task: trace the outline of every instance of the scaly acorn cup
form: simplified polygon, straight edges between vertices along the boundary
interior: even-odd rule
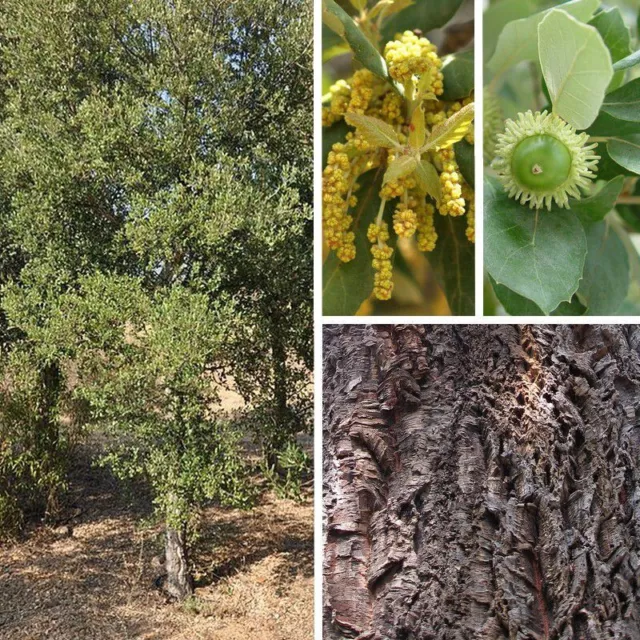
[[[569,196],[581,199],[580,189],[587,191],[595,174],[599,158],[593,151],[597,144],[586,145],[590,137],[585,133],[577,134],[572,126],[554,114],[527,111],[518,115],[517,121],[507,120],[505,124],[505,132],[497,136],[496,154],[492,164],[509,195],[536,210],[546,206],[549,211],[554,200],[559,207],[569,208]]]

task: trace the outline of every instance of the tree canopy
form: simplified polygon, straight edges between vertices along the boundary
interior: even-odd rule
[[[0,441],[0,511],[26,489],[45,482],[33,499],[43,505],[43,494],[54,495],[63,477],[63,450],[89,426],[111,430],[114,446],[107,459],[123,474],[144,472],[150,479],[159,505],[171,527],[187,523],[189,509],[204,498],[244,500],[241,463],[226,425],[210,412],[215,376],[233,375],[248,404],[247,418],[270,454],[277,451],[308,425],[310,411],[312,240],[311,2],[300,0],[175,0],[78,0],[2,0],[0,16]],[[19,456],[36,457],[38,446],[49,455],[43,469],[15,464]]]

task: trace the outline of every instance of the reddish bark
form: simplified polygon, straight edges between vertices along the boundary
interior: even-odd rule
[[[640,327],[635,326],[333,326],[325,328],[324,389],[325,637],[389,640],[457,639],[571,640],[640,639]]]

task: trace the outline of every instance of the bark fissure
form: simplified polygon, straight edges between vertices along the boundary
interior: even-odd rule
[[[325,327],[324,378],[325,634],[328,639],[367,638],[382,640],[463,639],[640,639],[640,474],[640,329],[636,326],[357,326]]]

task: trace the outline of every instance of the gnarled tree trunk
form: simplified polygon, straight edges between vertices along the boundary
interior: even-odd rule
[[[640,639],[640,326],[325,326],[324,365],[324,497],[325,515],[324,622],[326,639],[424,640],[429,639],[591,640]]]
[[[165,565],[167,576],[165,588],[169,595],[179,601],[183,601],[193,593],[193,582],[189,571],[188,554],[186,535],[186,527],[182,527],[180,530],[167,526],[165,537],[165,552],[166,554]]]

